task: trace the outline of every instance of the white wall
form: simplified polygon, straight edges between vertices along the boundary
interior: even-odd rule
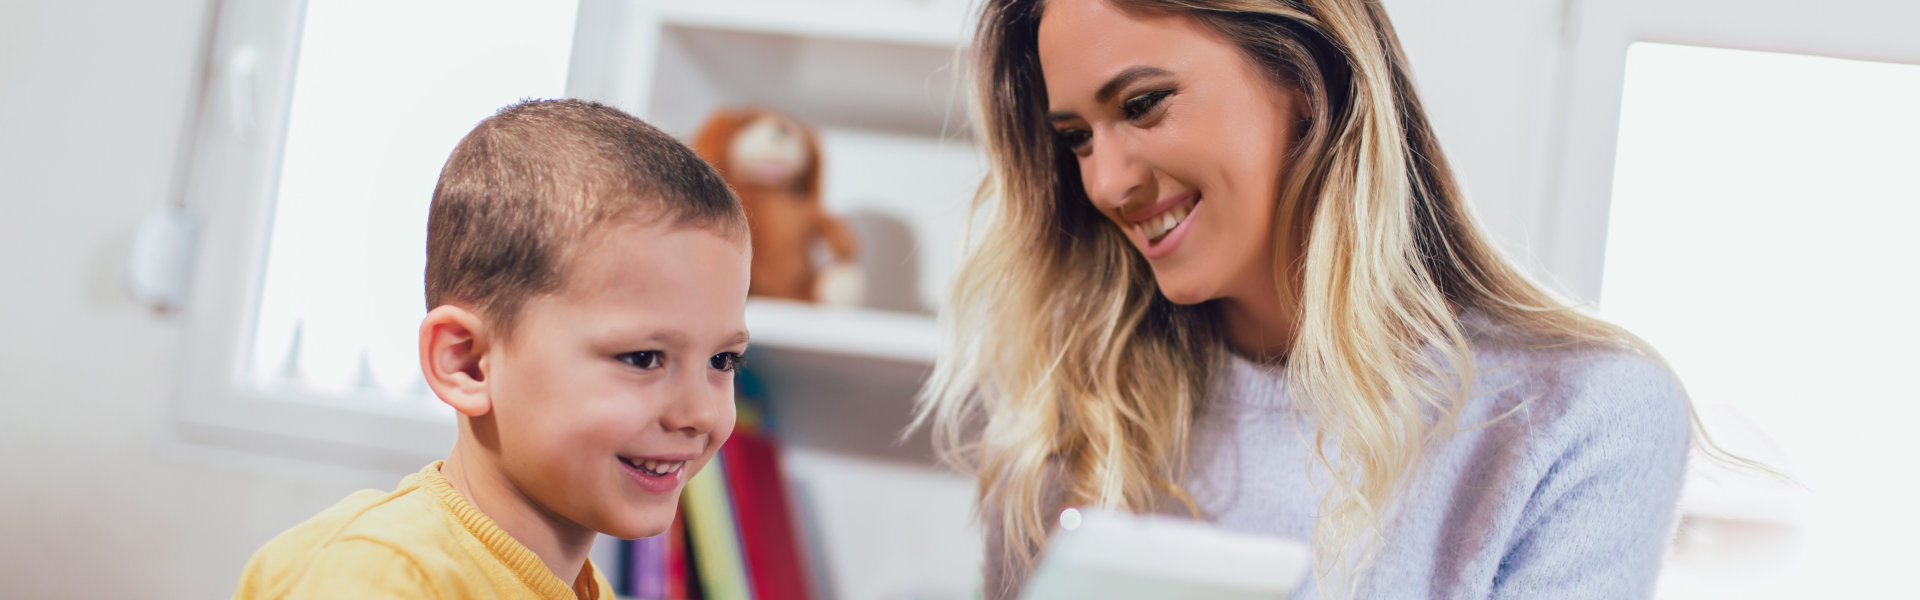
[[[1539,276],[1546,276],[1534,248],[1541,245],[1540,223],[1557,143],[1551,125],[1556,116],[1563,8],[1578,0],[1384,0],[1409,58],[1423,100],[1443,146],[1480,218],[1507,252]]]
[[[123,260],[135,222],[166,201],[205,26],[206,0],[8,3],[0,7],[0,283],[0,460],[0,596],[15,598],[212,598],[230,595],[240,569],[255,546],[355,489],[392,486],[403,475],[243,454],[179,441],[170,419],[181,325],[131,303],[121,288]]]
[[[250,454],[181,440],[171,420],[182,325],[128,301],[120,281],[129,238],[138,219],[168,201],[180,136],[194,90],[207,0],[6,3],[0,5],[0,282],[0,431],[0,595],[23,598],[205,598],[226,596],[247,556],[266,539],[358,488],[390,488],[404,473]],[[1523,241],[1544,184],[1558,3],[1529,0],[1389,0],[1444,142],[1487,221],[1506,242]]]

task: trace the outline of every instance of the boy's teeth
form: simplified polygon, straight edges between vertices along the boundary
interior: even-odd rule
[[[655,475],[665,475],[677,472],[682,465],[684,465],[684,461],[667,461],[645,460],[643,461],[630,461],[629,464],[649,473]]]

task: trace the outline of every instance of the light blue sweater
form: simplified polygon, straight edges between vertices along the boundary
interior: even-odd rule
[[[1431,444],[1421,468],[1392,509],[1375,562],[1359,579],[1358,598],[1642,598],[1649,597],[1672,529],[1691,436],[1691,414],[1680,386],[1658,362],[1624,351],[1577,346],[1538,348],[1503,337],[1495,328],[1466,319],[1480,374],[1459,419],[1460,431]],[[1311,540],[1327,473],[1311,461],[1311,422],[1295,409],[1279,372],[1235,357],[1214,378],[1211,398],[1194,423],[1187,485],[1205,519],[1233,529]],[[989,531],[985,590],[991,599],[1019,586],[1024,577],[1001,567],[996,531]],[[1321,598],[1311,578],[1292,598]]]

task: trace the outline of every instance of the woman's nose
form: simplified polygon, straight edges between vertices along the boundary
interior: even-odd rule
[[[1080,162],[1083,185],[1090,200],[1099,208],[1114,210],[1126,205],[1144,186],[1148,178],[1146,165],[1135,156],[1121,139],[1096,140],[1088,156]]]

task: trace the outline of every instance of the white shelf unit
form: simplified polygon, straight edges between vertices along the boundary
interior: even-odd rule
[[[620,106],[681,139],[689,139],[712,111],[722,106],[761,105],[785,112],[815,128],[822,142],[824,206],[855,228],[870,297],[863,307],[827,307],[757,298],[748,305],[749,366],[765,382],[775,424],[787,450],[786,469],[830,598],[969,598],[977,587],[982,540],[972,521],[972,481],[936,466],[926,436],[899,440],[936,351],[937,333],[932,316],[958,261],[961,229],[986,165],[968,134],[958,51],[967,29],[966,0],[870,0],[646,2],[583,0],[570,93]]]
[[[753,298],[747,306],[747,323],[755,346],[792,349],[853,359],[897,361],[924,365],[930,364],[934,356],[937,331],[933,319],[925,315],[849,307],[821,307],[794,301]]]

